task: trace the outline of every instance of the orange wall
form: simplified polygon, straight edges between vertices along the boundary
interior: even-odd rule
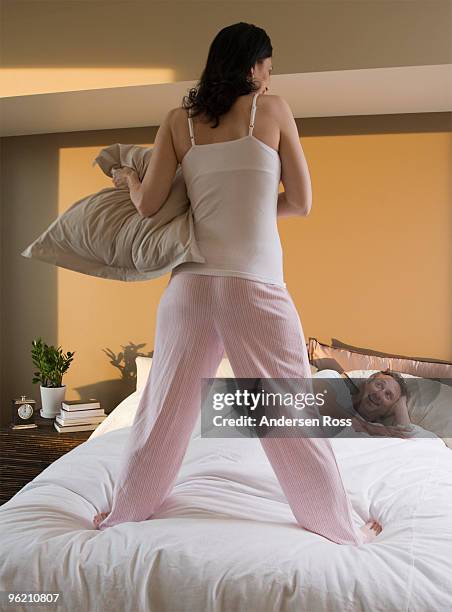
[[[284,252],[285,280],[301,317],[305,334],[328,342],[332,336],[349,343],[389,352],[452,360],[451,300],[452,290],[451,265],[451,113],[437,113],[411,116],[349,117],[297,120],[313,184],[313,208],[308,218],[283,218],[278,221]],[[31,339],[41,335],[45,341],[77,353],[64,381],[68,388],[67,398],[98,397],[108,413],[132,389],[104,351],[121,352],[126,346],[143,344],[140,354],[153,350],[156,310],[170,274],[152,281],[129,283],[94,278],[21,257],[20,252],[77,199],[111,184],[97,166],[90,166],[99,149],[116,141],[151,146],[157,129],[138,129],[95,131],[2,138],[2,156],[4,177],[2,277],[4,281],[2,300],[4,370],[3,374],[2,421],[7,423],[11,399],[25,393],[40,402],[38,385],[32,385]]]
[[[451,179],[452,157],[452,120],[444,114],[444,129],[439,122],[439,115],[402,117],[397,130],[397,117],[356,118],[354,133],[346,127],[354,123],[353,118],[342,118],[337,122],[342,124],[335,134],[309,135],[316,128],[303,129],[303,142],[310,169],[313,189],[313,205],[309,217],[281,219],[280,228],[285,251],[285,270],[288,286],[298,307],[305,333],[327,342],[334,337],[351,344],[399,354],[434,357],[452,361],[452,186]],[[366,124],[369,129],[358,130]],[[378,124],[383,132],[377,134]]]

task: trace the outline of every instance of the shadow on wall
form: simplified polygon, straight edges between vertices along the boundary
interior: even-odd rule
[[[106,414],[110,414],[119,403],[136,390],[137,378],[136,365],[135,361],[137,356],[152,357],[154,351],[144,353],[138,351],[147,343],[135,344],[131,342],[125,346],[121,345],[123,350],[116,354],[110,349],[102,349],[105,354],[110,358],[110,363],[121,372],[121,378],[110,380],[98,381],[94,383],[72,388],[79,394],[81,398],[94,398],[98,399]]]

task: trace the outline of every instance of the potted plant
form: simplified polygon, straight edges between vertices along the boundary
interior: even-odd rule
[[[32,384],[41,383],[40,387],[42,407],[40,414],[45,418],[53,418],[60,412],[61,404],[65,397],[66,385],[62,385],[62,377],[68,369],[73,359],[74,352],[63,353],[60,347],[49,346],[39,338],[32,341],[32,360],[38,371],[34,373]]]

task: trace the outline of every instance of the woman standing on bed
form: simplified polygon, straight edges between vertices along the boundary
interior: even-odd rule
[[[182,263],[175,268],[158,306],[153,362],[131,430],[119,476],[115,485],[111,511],[97,514],[93,524],[100,530],[125,522],[150,520],[172,489],[188,445],[201,405],[201,378],[214,377],[225,350],[236,378],[300,378],[312,376],[299,315],[283,280],[283,260],[276,216],[307,216],[311,207],[311,187],[309,173],[292,112],[283,97],[266,94],[272,69],[272,45],[264,29],[242,22],[223,28],[213,40],[198,88],[190,91],[188,106],[171,110],[158,131],[151,159],[142,184],[133,170],[122,167],[113,178],[117,187],[129,187],[132,200],[142,216],[151,216],[164,204],[180,162],[192,207],[197,241],[207,263]],[[299,525],[338,544],[358,545],[372,540],[382,528],[372,519],[358,529],[352,522],[352,510],[329,438],[259,438]],[[286,191],[277,195],[281,179]]]

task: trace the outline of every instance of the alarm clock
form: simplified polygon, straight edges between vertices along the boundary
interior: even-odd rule
[[[20,399],[16,399],[12,400],[12,418],[11,427],[12,429],[33,428],[38,426],[35,420],[35,400],[31,399],[27,399],[25,395],[22,395]]]

